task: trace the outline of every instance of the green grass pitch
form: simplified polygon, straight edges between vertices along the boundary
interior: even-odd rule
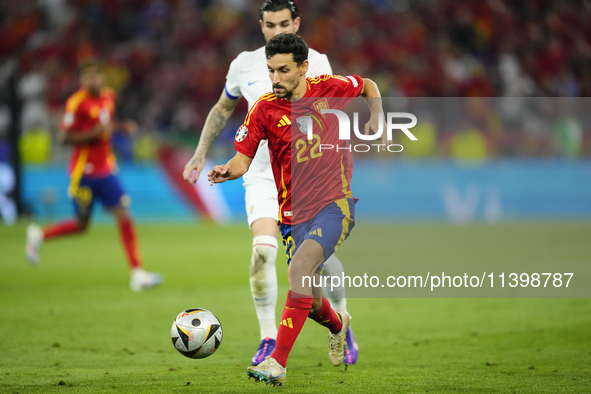
[[[258,327],[248,286],[251,235],[244,225],[225,227],[209,225],[139,225],[138,230],[146,268],[163,273],[166,281],[160,288],[137,294],[128,290],[128,271],[114,225],[96,225],[85,235],[56,240],[45,244],[39,267],[31,268],[23,255],[25,224],[12,227],[0,226],[0,393],[254,393],[280,391],[287,393],[369,393],[386,392],[409,393],[591,393],[591,299],[350,299],[348,304],[360,349],[359,363],[348,368],[331,366],[327,356],[326,329],[308,320],[290,355],[286,387],[275,388],[247,379],[245,370],[258,344]],[[471,248],[498,251],[500,259],[515,255],[527,260],[550,254],[591,262],[591,222],[482,225],[455,227],[439,224],[392,225],[393,247],[400,246],[398,256],[403,261],[412,261],[413,253],[426,254],[435,252],[423,247],[425,240],[433,239],[452,250],[463,234],[471,236]],[[215,355],[203,360],[189,360],[178,353],[171,344],[169,329],[177,313],[192,306],[211,309],[222,322],[225,337]],[[279,318],[287,289],[284,257],[281,252],[277,262],[280,286],[277,314]],[[513,230],[523,234],[519,243],[495,244],[495,239]],[[455,256],[437,256],[450,264]],[[552,234],[562,234],[554,243]]]

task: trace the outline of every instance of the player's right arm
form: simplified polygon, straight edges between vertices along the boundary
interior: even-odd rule
[[[218,138],[237,105],[241,96],[240,83],[242,76],[241,70],[242,58],[240,54],[230,65],[226,79],[226,83],[219,99],[215,106],[211,110],[207,116],[198,146],[193,156],[186,165],[183,172],[183,178],[188,182],[192,184],[196,182],[205,164],[206,155],[214,141]]]
[[[245,174],[248,170],[253,158],[239,152],[224,165],[215,165],[212,170],[209,171],[208,178],[211,186],[215,183],[222,183],[228,180],[234,180],[239,178]]]
[[[198,146],[193,156],[186,165],[183,172],[183,178],[191,184],[196,182],[205,164],[206,155],[212,144],[217,139],[224,129],[227,122],[237,105],[239,99],[230,99],[224,90],[215,106],[210,111],[206,119],[201,135]]]
[[[265,98],[269,97],[265,95],[258,99],[253,105],[246,116],[244,123],[237,131],[234,144],[237,154],[226,165],[216,165],[208,174],[208,179],[211,186],[215,183],[221,183],[230,180],[238,179],[247,172],[252,161],[257,151],[260,141],[264,139],[268,139],[267,128],[264,123],[266,119],[268,124],[268,119],[269,112],[264,109]]]

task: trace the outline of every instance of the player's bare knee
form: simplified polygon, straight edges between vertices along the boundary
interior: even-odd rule
[[[120,205],[112,209],[112,213],[118,221],[121,221],[126,220],[130,218],[128,211],[125,207]]]

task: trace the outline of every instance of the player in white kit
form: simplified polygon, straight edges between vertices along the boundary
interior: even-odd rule
[[[275,314],[277,295],[277,278],[275,264],[277,253],[278,212],[277,191],[271,167],[269,151],[264,140],[259,147],[247,173],[243,177],[245,192],[245,201],[248,223],[253,235],[253,248],[250,269],[250,286],[260,326],[261,344],[251,362],[256,366],[274,351],[277,332]],[[220,98],[207,117],[196,152],[184,169],[183,178],[193,184],[203,169],[206,155],[212,143],[220,135],[233,112],[241,96],[247,100],[249,108],[263,95],[271,91],[272,85],[267,71],[265,50],[264,46],[254,51],[241,52],[230,65],[225,86]],[[260,23],[266,42],[278,33],[296,33],[301,25],[297,7],[292,0],[266,0],[260,8]],[[333,75],[327,56],[310,48],[308,57],[310,66],[307,76],[312,77],[324,74]],[[346,310],[345,288],[341,287],[331,290],[330,286],[324,290],[334,310]],[[334,254],[325,262],[324,275],[341,277],[343,270],[342,264]],[[346,364],[353,364],[357,361],[358,348],[350,326],[347,335],[348,348],[345,359]]]

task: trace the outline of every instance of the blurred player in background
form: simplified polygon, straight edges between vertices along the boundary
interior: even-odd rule
[[[113,120],[116,100],[115,92],[104,86],[105,79],[101,62],[90,59],[79,66],[79,76],[81,88],[68,99],[61,124],[60,142],[74,146],[68,169],[70,180],[68,194],[74,203],[75,218],[49,225],[43,229],[34,223],[27,228],[26,256],[32,265],[38,265],[39,253],[43,242],[57,237],[84,232],[89,226],[94,200],[100,200],[105,209],[114,215],[131,270],[130,290],[139,291],[159,284],[163,280],[159,274],[146,272],[143,268],[135,229],[128,210],[130,199],[124,192],[119,180],[114,174],[116,170],[116,161],[111,149],[111,134],[115,127],[129,133],[133,132],[137,127],[134,122],[122,122],[116,125]]]
[[[349,187],[352,174],[352,156],[347,142],[339,140],[338,123],[334,120],[325,130],[321,125],[315,127],[314,138],[308,142],[308,135],[301,132],[300,121],[308,117],[312,105],[292,106],[294,99],[306,97],[326,102],[329,108],[341,110],[356,96],[365,96],[371,111],[371,118],[365,127],[366,131],[378,132],[382,111],[379,89],[373,81],[356,76],[347,77],[324,75],[314,78],[306,78],[308,67],[308,47],[304,40],[295,34],[279,34],[270,39],[265,47],[268,71],[274,92],[263,95],[252,107],[238,131],[235,140],[236,155],[225,165],[217,165],[208,173],[210,184],[236,179],[247,173],[262,140],[267,139],[280,207],[281,230],[288,258],[290,287],[279,327],[275,350],[260,365],[247,367],[248,376],[280,387],[285,382],[287,358],[308,316],[329,329],[329,357],[333,365],[337,366],[345,362],[346,333],[351,317],[346,311],[335,312],[326,298],[322,297],[321,288],[304,282],[304,278],[316,277],[316,283],[320,283],[319,273],[327,260],[347,237],[354,226],[355,200]],[[318,151],[319,144],[341,147],[335,150]],[[292,168],[292,153],[298,145],[304,147],[297,150],[297,161]],[[298,193],[303,203],[294,206],[293,193]],[[282,119],[298,119],[287,124]]]
[[[261,344],[251,361],[253,365],[257,365],[270,355],[275,347],[277,332],[275,313],[277,298],[277,277],[275,264],[278,246],[277,239],[278,212],[277,195],[266,140],[262,142],[248,172],[244,177],[245,201],[248,223],[253,235],[253,246],[250,269],[250,286],[260,327]],[[271,90],[267,73],[264,46],[252,52],[244,51],[231,63],[227,76],[227,82],[218,102],[211,110],[206,120],[197,149],[193,157],[186,165],[183,175],[185,180],[194,183],[203,169],[207,152],[215,140],[220,135],[242,96],[248,101],[249,110],[259,97]],[[260,8],[260,23],[262,32],[267,42],[276,35],[282,33],[295,33],[299,30],[300,20],[298,8],[292,0],[266,0]],[[307,74],[312,77],[324,74],[333,74],[327,56],[310,49],[309,58],[311,64]],[[344,286],[331,289],[329,285],[325,292],[336,310],[346,310],[346,298]],[[353,364],[357,361],[358,346],[350,327],[347,332],[348,351],[347,356],[347,364]],[[342,277],[343,269],[342,263],[335,256],[331,256],[324,270],[325,275]]]

